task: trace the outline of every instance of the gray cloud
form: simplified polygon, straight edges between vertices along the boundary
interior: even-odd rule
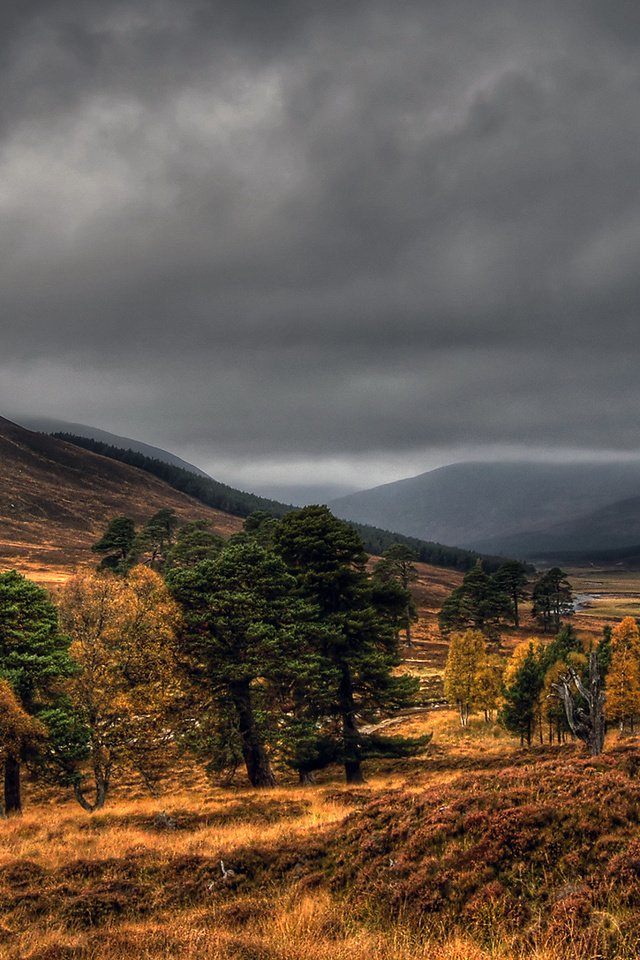
[[[470,450],[532,446],[563,450],[639,450],[638,401],[640,210],[637,168],[640,154],[640,20],[635,4],[506,0],[435,2],[200,2],[72,2],[4,4],[0,28],[0,302],[2,321],[0,403],[5,411],[39,412],[88,422],[170,447],[227,479],[285,481],[290,475],[373,483]]]

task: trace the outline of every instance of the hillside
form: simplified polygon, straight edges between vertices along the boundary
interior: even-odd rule
[[[415,477],[378,487],[332,501],[331,508],[339,516],[359,522],[394,528],[407,535],[440,541],[483,552],[533,558],[542,551],[559,549],[601,549],[633,543],[634,533],[627,523],[632,500],[640,490],[640,462],[631,462],[556,464],[528,462],[479,463],[473,462],[454,464]],[[634,513],[636,529],[640,528],[640,510]],[[628,500],[626,508],[612,506]],[[582,547],[574,546],[578,533]]]
[[[68,434],[55,434],[58,438],[113,459],[139,468],[159,478],[179,490],[209,506],[231,513],[236,516],[245,517],[256,511],[264,511],[279,518],[294,507],[249,492],[238,490],[207,476],[198,476],[189,471],[155,458],[151,458],[131,449],[120,448],[85,437]],[[394,543],[402,542],[411,548],[420,562],[458,570],[468,570],[481,558],[486,570],[490,572],[498,568],[502,559],[454,547],[406,536],[400,532],[355,522],[353,525],[361,535],[365,548],[370,554],[379,555]]]
[[[108,519],[115,515],[126,514],[139,522],[164,506],[172,507],[182,519],[209,519],[218,532],[228,535],[241,527],[241,520],[222,511],[207,507],[146,473],[124,464],[113,461],[54,438],[27,430],[0,417],[0,569],[15,567],[41,582],[62,579],[78,564],[95,560],[89,549]]]
[[[198,467],[184,460],[175,454],[163,449],[132,438],[121,436],[93,426],[44,417],[20,417],[18,422],[25,428],[33,431],[54,434],[66,433],[88,438],[102,443],[133,450],[142,454],[147,457],[154,458],[197,474],[206,478],[206,473]]]

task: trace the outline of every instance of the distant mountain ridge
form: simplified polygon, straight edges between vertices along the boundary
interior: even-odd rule
[[[334,512],[345,519],[394,528],[407,535],[450,543],[472,550],[532,559],[550,551],[598,550],[629,546],[640,541],[640,460],[607,462],[555,463],[518,461],[504,462],[472,462],[453,464],[417,476],[333,500],[330,505]]]
[[[67,434],[89,438],[110,445],[121,448],[131,449],[148,457],[157,459],[174,465],[204,477],[209,476],[203,470],[168,451],[134,439],[114,434],[102,429],[83,424],[43,417],[19,417],[19,423],[27,429],[48,434]]]
[[[64,433],[55,435],[66,442],[74,444],[98,454],[136,467],[150,473],[179,490],[207,505],[243,518],[258,510],[263,510],[275,516],[281,516],[294,508],[290,505],[281,503],[247,492],[238,490],[207,476],[201,476],[156,458],[150,458],[134,450],[121,448],[85,437]],[[400,532],[355,522],[354,525],[360,534],[367,552],[378,555],[398,541],[405,543],[413,549],[419,561],[452,569],[467,570],[475,564],[478,559],[482,559],[486,570],[491,572],[500,565],[502,559],[463,549],[404,535]]]

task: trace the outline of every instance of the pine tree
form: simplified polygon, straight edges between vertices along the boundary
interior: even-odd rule
[[[452,592],[443,605],[439,617],[440,630],[445,636],[454,630],[476,629],[493,638],[497,637],[500,623],[511,615],[511,600],[494,577],[484,571],[481,561],[478,561],[474,567],[464,575],[462,584]]]
[[[289,689],[295,677],[306,674],[306,624],[313,621],[315,611],[296,596],[296,582],[288,573],[281,559],[250,538],[226,546],[215,560],[201,561],[192,567],[172,570],[167,581],[184,612],[184,627],[181,633],[181,644],[191,682],[199,686],[203,698],[219,704],[224,702],[233,713],[249,781],[255,788],[275,785],[268,748],[276,718],[283,724],[287,723],[286,713],[279,708],[281,690]]]
[[[363,780],[362,763],[365,753],[365,739],[360,732],[358,718],[375,720],[381,710],[399,707],[410,703],[417,685],[412,678],[397,676],[393,670],[400,662],[398,639],[398,612],[402,610],[402,591],[379,593],[366,572],[367,559],[360,537],[350,525],[334,517],[325,506],[312,506],[287,514],[281,521],[275,534],[275,546],[295,578],[300,595],[318,608],[323,628],[316,651],[320,655],[328,673],[336,676],[332,692],[331,716],[325,716],[325,724],[331,728],[331,717],[338,720],[339,727],[333,730],[328,740],[335,738],[336,754],[344,764],[347,783],[357,783]]]
[[[554,567],[548,571],[537,580],[533,587],[532,594],[533,605],[532,612],[533,617],[537,619],[542,627],[544,633],[558,632],[561,626],[562,618],[573,615],[574,610],[572,590],[565,573],[561,569]]]
[[[540,703],[540,697],[543,689],[544,675],[540,656],[533,643],[529,643],[527,651],[504,690],[504,702],[499,715],[499,720],[506,729],[519,735],[522,744],[526,739],[527,745],[531,745]]]
[[[526,599],[528,595],[526,589],[528,581],[526,564],[511,559],[502,564],[494,575],[494,581],[500,592],[508,597],[512,608],[513,624],[516,629],[520,627],[519,605],[521,600]]]
[[[99,569],[117,572],[125,572],[129,564],[130,557],[136,538],[135,522],[130,518],[125,516],[118,516],[109,521],[106,529],[98,541],[93,544],[91,548],[93,552],[103,554],[103,558],[100,562]]]
[[[57,612],[46,591],[16,572],[0,573],[0,678],[8,681],[22,710],[31,717],[37,718],[56,698],[60,681],[73,673],[73,663],[69,655],[69,640],[59,630]],[[6,751],[4,766],[4,785],[5,813],[19,812],[21,808],[20,774],[24,748]]]
[[[396,543],[386,550],[374,570],[374,580],[382,584],[393,582],[399,585],[406,594],[406,600],[404,607],[403,624],[407,646],[412,647],[411,625],[417,618],[416,606],[410,590],[412,584],[418,580],[418,574],[415,564],[417,558],[415,552],[404,544]]]

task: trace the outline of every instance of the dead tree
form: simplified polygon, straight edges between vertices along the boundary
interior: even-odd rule
[[[589,658],[589,671],[588,688],[583,682],[574,668],[569,667],[567,673],[559,677],[557,682],[550,684],[554,693],[563,703],[568,724],[574,735],[585,743],[592,756],[598,756],[603,750],[605,734],[605,720],[604,709],[605,697],[596,652],[591,652]],[[575,693],[580,699],[576,702]]]

